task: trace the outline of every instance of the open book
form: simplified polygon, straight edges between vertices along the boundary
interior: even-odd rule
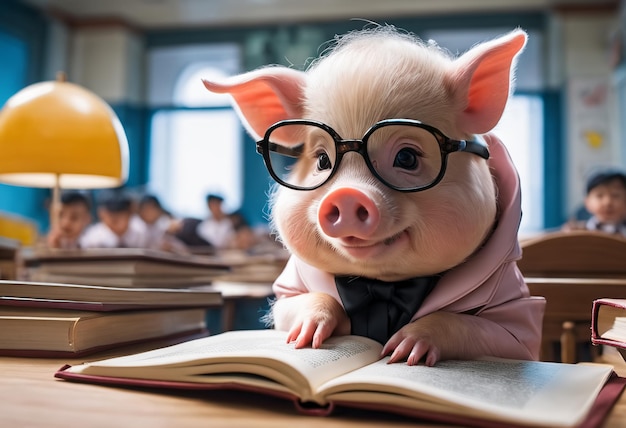
[[[604,298],[595,300],[592,307],[592,343],[596,345],[606,345],[615,347],[626,361],[626,299],[618,299]]]
[[[496,359],[439,362],[435,367],[409,366],[404,363],[387,364],[387,359],[378,359],[383,346],[367,338],[354,336],[334,337],[326,341],[320,349],[295,349],[293,344],[286,344],[286,333],[274,330],[229,332],[143,353],[61,368],[54,376],[65,379],[93,383],[191,389],[217,389],[224,388],[257,391],[295,400],[301,411],[316,414],[328,414],[337,406],[360,407],[375,410],[384,410],[437,421],[459,423],[465,426],[580,426],[592,412],[592,407],[604,391],[613,391],[607,399],[615,400],[623,387],[623,382],[616,388],[603,388],[609,378],[623,380],[612,375],[612,367],[601,365],[577,365]]]

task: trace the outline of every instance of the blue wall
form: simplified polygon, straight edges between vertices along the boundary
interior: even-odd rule
[[[566,202],[565,180],[564,163],[563,125],[564,121],[564,92],[553,90],[543,92],[544,108],[544,192],[544,227],[548,229],[560,227],[566,220],[562,215]]]
[[[148,177],[148,166],[149,162],[148,158],[149,154],[148,149],[146,128],[148,120],[147,109],[142,106],[126,104],[113,104],[111,107],[117,115],[125,131],[129,146],[129,174],[126,186],[131,187],[137,187],[145,184]]]
[[[7,99],[24,87],[41,79],[43,69],[44,51],[43,47],[46,28],[46,19],[40,14],[30,9],[10,1],[2,5],[2,12],[0,16],[0,56],[2,63],[0,70],[0,105],[4,105]],[[46,209],[46,201],[50,196],[50,191],[46,189],[38,189],[19,187],[0,184],[0,211],[6,211],[18,214],[36,220],[42,230],[48,227],[48,215]]]

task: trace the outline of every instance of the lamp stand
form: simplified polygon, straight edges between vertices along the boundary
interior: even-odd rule
[[[54,186],[52,189],[52,199],[49,211],[50,215],[50,230],[54,230],[57,226],[59,221],[60,208],[60,174],[55,174]]]

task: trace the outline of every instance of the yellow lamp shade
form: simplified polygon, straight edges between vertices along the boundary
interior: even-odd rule
[[[108,104],[95,94],[78,85],[63,81],[49,81],[33,84],[23,89],[10,98],[0,112],[0,181],[10,184],[32,187],[84,189],[93,188],[116,187],[121,185],[127,180],[129,151],[127,139],[119,119]]]

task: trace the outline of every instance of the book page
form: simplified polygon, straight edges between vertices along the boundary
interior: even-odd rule
[[[576,425],[585,416],[603,385],[612,371],[612,367],[601,365],[573,365],[543,362],[491,359],[472,361],[444,361],[431,368],[423,365],[409,366],[404,363],[387,364],[385,359],[331,381],[320,388],[330,401],[343,400],[349,401],[354,400],[376,403],[386,402],[392,405],[404,404],[416,408],[454,412],[482,417],[489,415],[496,420],[523,422],[531,424],[562,426]]]
[[[620,342],[626,342],[626,319],[625,315],[620,317],[615,317],[612,327],[605,332],[601,335],[602,338],[609,339]],[[622,311],[622,313],[626,312],[626,311]]]
[[[317,386],[340,375],[378,360],[383,346],[370,339],[356,336],[334,337],[329,339],[318,349],[295,349],[293,343],[286,343],[287,332],[272,330],[256,330],[254,331],[233,331],[139,354],[105,360],[72,367],[69,371],[95,375],[138,378],[145,379],[190,381],[197,382],[216,382],[210,376],[221,374],[220,381],[224,380],[224,373],[246,373],[266,377],[294,389],[301,399],[322,402],[314,397]]]

